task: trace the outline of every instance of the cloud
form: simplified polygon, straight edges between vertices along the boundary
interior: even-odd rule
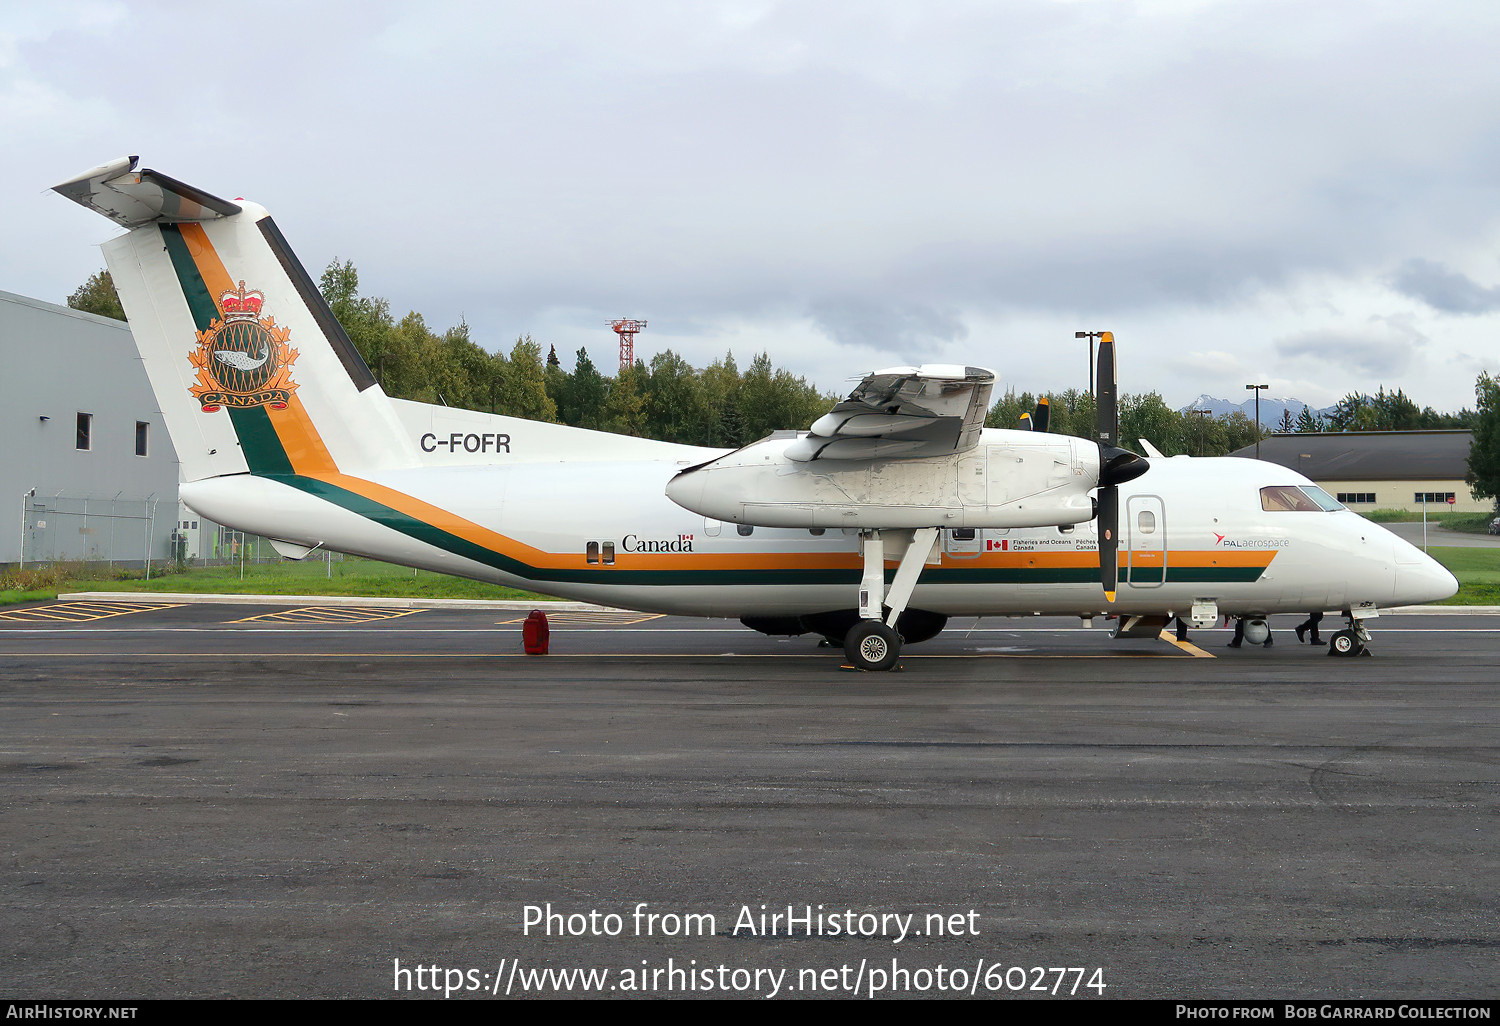
[[[1468,315],[1482,314],[1500,310],[1500,287],[1485,288],[1468,277],[1441,264],[1421,259],[1412,259],[1404,263],[1392,276],[1391,283],[1396,290],[1443,312]]]
[[[177,46],[159,27],[181,21],[181,3],[130,0],[130,4],[0,5],[0,137],[19,140],[0,169],[0,217],[20,243],[0,254],[0,285],[32,296],[62,298],[95,268],[102,223],[41,191],[58,178],[123,152],[208,191],[265,203],[315,275],[335,253],[355,261],[367,291],[443,326],[466,316],[477,338],[508,347],[517,334],[555,331],[559,352],[610,344],[609,316],[649,318],[644,344],[695,352],[762,351],[799,374],[939,358],[994,365],[1028,388],[1079,383],[1083,352],[1061,357],[1076,330],[1109,327],[1131,342],[1136,379],[1189,397],[1261,369],[1275,338],[1294,353],[1318,325],[1339,324],[1353,355],[1286,369],[1295,381],[1323,375],[1342,392],[1365,365],[1388,373],[1416,341],[1377,320],[1391,309],[1391,272],[1432,341],[1406,380],[1428,376],[1439,405],[1467,395],[1442,358],[1460,346],[1479,354],[1500,321],[1500,295],[1453,272],[1500,239],[1500,135],[1492,123],[1500,102],[1500,5],[1437,0],[1419,6],[1380,2],[1352,20],[1345,5],[1201,0],[888,4],[853,1],[618,4],[605,1],[399,4],[257,4],[253,35],[276,46]],[[237,7],[194,6],[195,39],[241,39],[246,23]],[[1207,347],[1233,358],[1182,359]]]
[[[1358,328],[1314,330],[1284,337],[1273,342],[1277,354],[1284,359],[1309,359],[1337,366],[1352,367],[1364,374],[1374,376],[1400,374],[1412,365],[1414,356],[1430,344],[1427,337],[1402,318],[1374,316]]]
[[[900,353],[903,359],[918,363],[923,362],[922,355],[937,346],[965,339],[969,329],[958,315],[918,303],[880,302],[865,299],[819,300],[811,305],[809,315],[818,329],[840,345],[868,347]]]

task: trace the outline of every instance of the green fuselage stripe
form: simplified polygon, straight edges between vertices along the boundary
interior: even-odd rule
[[[272,474],[270,478],[330,502],[409,537],[461,557],[529,581],[544,583],[626,584],[640,586],[739,585],[857,585],[861,573],[857,567],[838,569],[816,568],[631,570],[607,566],[574,569],[537,567],[452,534],[370,498],[318,479],[294,474]],[[1034,585],[1087,584],[1099,581],[1096,567],[948,567],[925,568],[921,578],[924,583]],[[1252,582],[1264,571],[1259,567],[1194,567],[1167,571],[1167,582],[1185,581]],[[1160,568],[1152,568],[1152,583],[1160,582]],[[894,575],[894,568],[885,570],[888,582]]]

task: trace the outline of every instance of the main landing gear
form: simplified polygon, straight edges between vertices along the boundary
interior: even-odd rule
[[[891,669],[898,661],[902,640],[894,628],[878,620],[863,620],[847,633],[844,644],[845,653],[852,664],[861,669],[871,671],[883,671]]]
[[[938,528],[924,528],[913,530],[861,532],[860,541],[864,570],[859,589],[859,621],[845,635],[844,650],[851,664],[858,669],[869,671],[887,671],[897,666],[902,642],[896,625],[910,598],[923,567],[934,551],[938,538]],[[906,543],[888,593],[885,587],[885,545],[887,539]]]

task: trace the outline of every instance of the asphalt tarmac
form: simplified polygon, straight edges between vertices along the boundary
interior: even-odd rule
[[[959,994],[1051,998],[1493,998],[1500,989],[1500,864],[1495,845],[1500,796],[1500,615],[1385,615],[1374,622],[1373,658],[1334,658],[1301,644],[1279,617],[1274,647],[1227,650],[1228,630],[1195,631],[1187,648],[1161,640],[1122,642],[1059,618],[954,622],[938,640],[907,649],[900,673],[860,674],[810,639],[766,639],[733,623],[601,612],[554,615],[550,656],[522,655],[519,612],[413,610],[190,605],[165,608],[62,602],[0,614],[0,997],[21,998],[520,996]]]

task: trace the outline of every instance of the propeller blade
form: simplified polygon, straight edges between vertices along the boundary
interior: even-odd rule
[[[1035,411],[1031,418],[1034,431],[1047,432],[1050,418],[1050,404],[1048,398],[1044,396],[1038,399]]]
[[[1099,488],[1098,501],[1099,516],[1098,525],[1098,540],[1101,580],[1106,599],[1110,604],[1115,601],[1118,581],[1117,566],[1118,531],[1118,489],[1112,486]]]
[[[1118,446],[1118,412],[1117,403],[1118,395],[1115,347],[1112,332],[1104,331],[1101,335],[1097,359],[1096,424],[1096,440],[1102,446],[1113,448]]]
[[[1108,602],[1115,602],[1118,585],[1119,498],[1118,485],[1135,479],[1149,469],[1149,461],[1119,447],[1118,442],[1118,382],[1114,339],[1111,332],[1101,332],[1097,361],[1096,390],[1096,440],[1099,446],[1100,468],[1097,504],[1101,584]]]
[[[1031,415],[1023,412],[1020,417],[1019,422],[1019,429],[1026,430],[1035,430]]]

